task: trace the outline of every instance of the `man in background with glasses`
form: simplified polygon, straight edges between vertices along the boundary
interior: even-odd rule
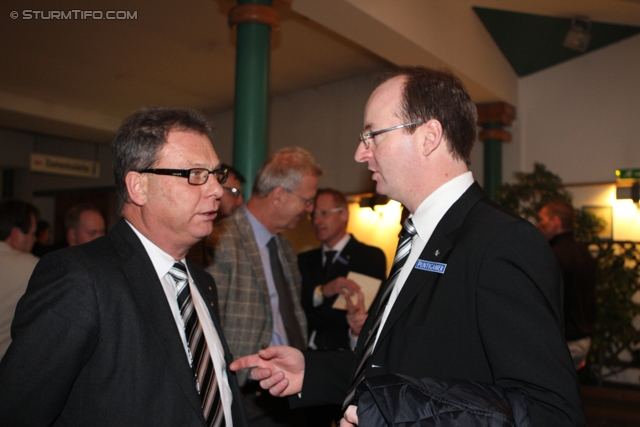
[[[224,192],[221,198],[216,221],[219,221],[229,216],[243,204],[243,185],[246,181],[243,175],[236,169],[229,165],[223,163],[222,167],[228,169],[228,177],[226,183],[222,185]]]
[[[295,228],[300,218],[312,211],[321,169],[309,152],[299,147],[282,148],[263,164],[257,175],[250,199],[230,216],[216,224],[212,235],[213,261],[207,271],[215,278],[218,288],[221,311],[221,320],[228,343],[235,357],[251,354],[270,345],[289,345],[298,349],[306,349],[307,337],[306,319],[300,301],[301,279],[297,264],[297,256],[290,242],[279,233]],[[238,373],[249,421],[252,426],[269,425],[287,426],[297,422],[297,414],[292,414],[285,400],[275,398],[261,391],[257,382],[246,381],[247,371]]]
[[[123,122],[112,143],[114,176],[121,220],[104,236],[90,242],[50,253],[38,263],[25,294],[18,305],[12,328],[13,341],[0,365],[0,425],[132,426],[137,425],[212,426],[247,426],[236,375],[228,369],[231,357],[218,320],[216,286],[211,276],[184,258],[190,247],[211,233],[227,176],[211,144],[212,125],[203,115],[191,110],[154,107],[135,112]]]
[[[219,205],[217,215],[214,221],[215,223],[229,216],[243,204],[243,191],[242,186],[246,181],[243,175],[236,169],[229,165],[222,163],[221,168],[226,169],[228,173],[227,181],[222,186],[224,191],[219,201]],[[211,243],[209,238],[204,238],[190,249],[186,258],[196,263],[203,268],[207,267],[211,264],[212,260],[211,254],[212,250]]]
[[[310,215],[317,240],[322,243],[322,247],[299,254],[298,263],[302,277],[302,302],[308,322],[309,340],[309,348],[313,350],[349,350],[354,348],[363,323],[367,316],[359,285],[347,277],[350,272],[362,274],[383,281],[386,276],[386,259],[382,249],[364,244],[347,232],[349,217],[348,203],[344,194],[336,189],[326,188],[318,190],[313,211]],[[326,405],[307,408],[306,413],[307,426],[329,427],[333,419],[337,424],[342,414],[340,405]],[[336,309],[332,306],[341,293],[356,305],[355,310]]]

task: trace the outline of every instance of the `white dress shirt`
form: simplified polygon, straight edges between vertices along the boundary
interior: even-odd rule
[[[39,259],[30,253],[13,249],[10,245],[3,241],[0,241],[0,358],[1,360],[11,342],[11,337],[10,330],[17,304],[19,300],[25,292],[31,275]]]
[[[422,202],[411,217],[417,232],[413,239],[412,246],[406,262],[401,270],[396,283],[391,293],[382,318],[381,323],[376,336],[376,344],[384,325],[391,310],[408,277],[437,225],[446,213],[451,207],[474,182],[472,173],[469,171],[449,181],[437,189]]]
[[[184,258],[181,261],[187,269],[189,286],[194,305],[208,346],[213,363],[224,412],[226,426],[232,427],[233,420],[231,410],[231,406],[233,397],[229,384],[224,356],[224,351],[218,334],[209,313],[207,306],[192,278],[186,266],[186,262]],[[182,341],[186,356],[191,365],[192,361],[185,333],[184,322],[177,301],[175,282],[168,274],[176,260],[157,246],[138,231],[132,224],[126,221],[140,239],[152,262],[164,291]]]

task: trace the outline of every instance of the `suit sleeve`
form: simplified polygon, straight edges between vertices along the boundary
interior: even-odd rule
[[[298,264],[302,279],[301,302],[304,309],[308,316],[311,310],[314,308],[313,303],[313,297],[315,292],[315,288],[320,284],[318,279],[311,274],[310,273],[311,266],[310,263],[310,256],[308,253],[298,254]]]
[[[479,271],[476,300],[479,330],[485,351],[495,383],[503,387],[519,389],[525,396],[533,426],[571,426],[584,424],[580,396],[575,373],[562,332],[562,288],[558,266],[548,244],[537,230],[527,223],[518,222],[510,225],[495,235],[492,241],[485,247]],[[522,335],[526,330],[526,340]]]
[[[80,261],[77,253],[63,250],[44,257],[34,271],[25,294],[19,302],[12,327],[12,343],[0,366],[0,425],[51,425],[61,413],[75,380],[91,356],[100,335],[98,323],[99,310],[97,306],[93,280],[87,265]]]
[[[292,408],[334,404],[341,405],[348,391],[350,383],[350,376],[354,355],[352,351],[346,350],[342,351],[304,351],[305,363],[305,372],[302,391],[299,396],[290,396],[290,404]]]

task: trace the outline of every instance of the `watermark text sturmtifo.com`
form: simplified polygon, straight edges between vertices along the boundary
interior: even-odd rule
[[[138,11],[119,11],[111,10],[107,11],[91,10],[81,10],[75,9],[66,11],[56,10],[31,10],[13,11],[9,14],[12,19],[34,20],[138,20]]]

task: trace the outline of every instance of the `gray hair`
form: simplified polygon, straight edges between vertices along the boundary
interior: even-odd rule
[[[290,191],[296,190],[300,185],[302,178],[306,175],[311,175],[317,177],[322,176],[323,172],[309,151],[299,147],[286,147],[279,150],[270,158],[266,161],[256,175],[255,182],[253,188],[253,194],[259,197],[264,197],[271,193],[275,188],[280,187]]]

